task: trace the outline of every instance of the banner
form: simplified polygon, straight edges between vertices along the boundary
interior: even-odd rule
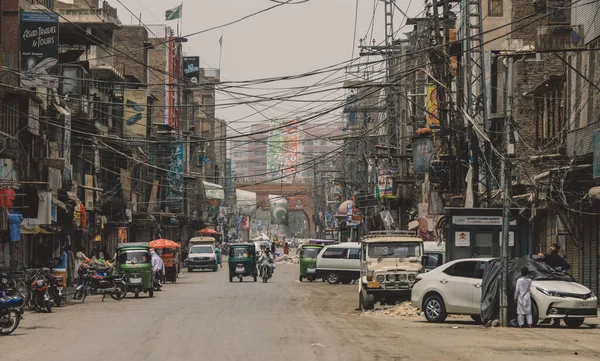
[[[427,91],[427,106],[426,123],[429,128],[436,130],[440,130],[439,111],[439,98],[436,86],[428,86]]]
[[[233,195],[233,191],[234,187],[233,185],[232,170],[232,161],[229,157],[226,160],[226,167],[225,172],[226,176],[225,185],[225,198],[228,199]]]
[[[269,195],[270,210],[270,214],[271,224],[276,225],[281,225],[288,226],[288,203],[285,197],[280,196],[276,195]]]
[[[146,136],[148,126],[147,121],[147,93],[145,89],[125,89],[123,99],[124,104],[123,117],[123,137],[130,138],[145,138]]]
[[[282,182],[291,183],[293,180],[297,171],[298,157],[298,142],[299,138],[298,134],[299,128],[296,120],[289,121],[279,120],[271,120],[267,151],[267,170],[269,180],[277,180]]]
[[[170,172],[167,173],[166,179],[165,196],[166,204],[170,207],[169,211],[173,213],[177,213],[176,210],[183,210],[183,201],[184,193],[183,186],[184,148],[183,144],[174,144],[171,151],[169,163],[169,168]]]
[[[257,198],[256,193],[239,189],[236,189],[236,205],[239,213],[246,216],[255,217],[256,215],[256,210],[258,206],[257,203]]]
[[[89,188],[94,188],[94,176],[89,174],[85,174],[85,187],[86,185],[84,196],[85,194],[85,206],[86,210],[92,210],[94,207],[94,190]]]
[[[288,206],[288,210],[303,210],[303,205],[302,198],[298,197],[287,197]]]
[[[412,138],[413,156],[413,162],[414,170],[415,174],[427,174],[429,171],[429,165],[434,156],[435,152],[433,140],[432,136],[421,136]]]
[[[59,54],[59,33],[58,14],[54,13],[36,12],[20,12],[20,76],[21,86],[25,87],[58,88],[58,68],[57,66]]]
[[[200,61],[198,56],[191,56],[187,57],[183,57],[183,71],[184,79],[186,79],[189,84],[198,84],[200,76]]]

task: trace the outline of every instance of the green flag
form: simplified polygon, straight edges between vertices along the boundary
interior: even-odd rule
[[[182,4],[178,6],[165,12],[165,20],[173,20],[181,18]]]

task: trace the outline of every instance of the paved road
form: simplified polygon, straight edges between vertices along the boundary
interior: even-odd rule
[[[168,285],[152,299],[143,298],[118,301],[107,299],[102,304],[97,297],[88,298],[86,302],[57,309],[51,314],[28,314],[14,335],[0,338],[0,354],[11,360],[76,361],[235,360],[302,360],[336,361],[341,360],[465,360],[484,358],[488,360],[536,360],[542,357],[546,360],[597,360],[600,354],[597,330],[536,329],[532,330],[502,329],[484,329],[460,319],[441,325],[428,324],[419,319],[402,319],[372,316],[358,316],[356,310],[356,285],[330,285],[323,283],[298,283],[297,278],[297,265],[280,265],[273,280],[267,284],[257,282],[229,283],[226,271],[212,272],[183,273],[178,284]]]

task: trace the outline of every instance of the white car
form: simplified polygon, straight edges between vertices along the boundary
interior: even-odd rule
[[[427,273],[421,274],[417,277],[417,281],[412,289],[411,298],[413,306],[422,310],[429,322],[443,322],[449,314],[458,314],[471,315],[475,321],[480,320],[483,270],[490,257],[480,259],[462,259],[449,262]],[[586,287],[578,283],[559,280],[534,280],[531,287],[533,320],[535,325],[541,319],[563,319],[568,327],[575,328],[580,327],[586,317],[597,317],[597,297]]]

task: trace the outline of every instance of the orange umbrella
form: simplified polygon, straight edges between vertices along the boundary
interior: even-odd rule
[[[165,248],[170,249],[175,248],[179,248],[182,246],[177,243],[167,239],[158,239],[151,241],[149,244],[151,248],[159,249],[163,249]]]
[[[199,229],[198,233],[203,234],[209,234],[214,235],[219,234],[218,232],[211,228],[204,228],[200,230]]]

